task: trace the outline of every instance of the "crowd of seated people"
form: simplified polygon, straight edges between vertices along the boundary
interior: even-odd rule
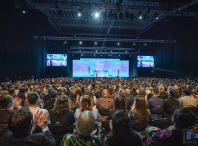
[[[191,80],[183,80],[151,78],[58,78],[54,79],[44,78],[46,79],[20,81],[12,82],[12,81],[0,83],[0,145],[5,146],[23,146],[27,145],[53,146],[60,145],[64,146],[83,145],[87,146],[91,145],[96,146],[119,146],[121,145],[126,146],[130,145],[139,146],[145,145],[154,146],[174,146],[178,145],[184,146],[188,146],[188,141],[184,141],[188,131],[196,132],[198,112],[197,108],[198,92],[198,82]],[[191,144],[197,145],[191,141],[196,139],[190,139]]]

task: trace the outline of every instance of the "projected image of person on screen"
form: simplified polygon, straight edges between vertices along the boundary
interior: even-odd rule
[[[60,60],[60,66],[62,66],[62,61],[63,59],[61,55]]]
[[[53,66],[53,59],[51,55],[49,59],[50,63],[50,66]]]
[[[140,67],[142,67],[142,59],[138,60],[140,61]]]

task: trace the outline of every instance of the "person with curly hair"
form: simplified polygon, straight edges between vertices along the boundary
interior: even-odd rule
[[[69,97],[68,99],[67,95],[59,95],[56,100],[54,106],[54,108],[49,111],[49,114],[51,123],[56,123],[58,122],[65,125],[72,126],[74,123],[75,122],[74,117],[74,113],[73,111],[69,109],[69,103],[68,105]]]

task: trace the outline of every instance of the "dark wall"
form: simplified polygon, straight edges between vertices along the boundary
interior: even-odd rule
[[[159,68],[169,70],[173,70],[178,72],[180,73],[184,73],[187,75],[191,74],[192,75],[196,75],[198,71],[198,61],[197,57],[198,49],[198,23],[195,19],[193,16],[193,18],[175,17],[170,17],[167,23],[164,19],[156,23],[154,27],[153,27],[141,36],[141,38],[150,39],[167,39],[171,38],[173,40],[177,40],[176,46],[167,44],[165,44],[165,46],[160,47],[156,50],[155,55],[156,61],[155,59],[156,67]],[[166,75],[166,73],[161,71],[157,71],[161,76]],[[176,77],[179,74],[175,74]]]
[[[34,40],[33,37],[35,35],[58,35],[54,29],[48,22],[48,18],[44,14],[39,11],[35,10],[29,10],[28,14],[23,14],[21,9],[17,9],[15,8],[12,0],[3,0],[0,6],[0,35],[0,77],[1,79],[7,76],[13,79],[17,78],[20,76],[28,78],[33,74],[36,78],[44,73],[43,67],[44,65],[44,53],[46,53],[44,44],[40,41]]]

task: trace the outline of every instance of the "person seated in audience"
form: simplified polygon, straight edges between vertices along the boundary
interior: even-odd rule
[[[13,88],[15,89],[15,93],[18,94],[19,92],[19,86],[17,85]]]
[[[114,99],[115,97],[115,96],[114,92],[113,87],[110,87],[108,91],[109,95],[108,96],[109,98]]]
[[[162,130],[153,135],[152,137],[148,138],[147,143],[148,146],[188,146],[188,144],[187,143],[185,145],[184,140],[186,139],[187,135],[187,131],[193,130],[194,127],[196,123],[196,119],[194,114],[190,111],[184,108],[179,108],[175,110],[172,117],[172,121],[174,124],[174,129],[171,130],[167,129]],[[191,144],[191,141],[189,141],[188,140],[189,144]],[[193,142],[192,145],[194,146]]]
[[[113,99],[109,98],[108,97],[108,92],[105,88],[102,93],[102,95],[103,97],[98,99],[96,102],[96,107],[98,110],[103,109],[113,109],[114,103]],[[104,116],[100,115],[99,121],[106,121],[107,117],[108,116]]]
[[[62,95],[66,95],[67,89],[64,87],[62,87],[60,91],[61,96]]]
[[[27,99],[28,97],[28,101],[30,105],[29,107],[31,112],[32,112],[33,116],[35,116],[37,112],[38,111],[42,111],[42,112],[47,114],[48,116],[48,124],[50,124],[50,120],[48,111],[46,109],[42,109],[38,107],[39,100],[39,96],[37,92],[31,92],[30,94],[29,92]],[[33,125],[33,130],[35,128]]]
[[[70,94],[69,85],[66,85],[65,88],[67,89],[66,94],[69,98]]]
[[[11,97],[16,98],[18,96],[15,92],[14,88],[9,88],[8,92],[10,96],[13,96]]]
[[[172,114],[166,112],[166,109],[168,109],[172,107],[179,107],[179,100],[178,102],[176,95],[177,97],[177,94],[175,90],[169,90],[168,96],[169,94],[168,99],[167,98],[164,102],[164,110],[165,108],[164,116],[167,118],[171,119]]]
[[[94,129],[96,125],[95,126],[96,121],[94,116],[92,112],[88,110],[84,110],[79,116],[76,122],[76,126],[77,132],[76,134],[66,134],[61,142],[61,146],[77,146],[75,145],[81,146],[85,145],[90,146],[103,146],[103,142],[100,136],[101,135],[91,135],[91,134]]]
[[[126,97],[125,90],[124,89],[120,89],[118,94],[123,98],[124,98],[126,107],[128,111],[129,111],[133,103],[131,99],[129,98],[131,97]]]
[[[15,108],[20,109],[21,107],[21,99],[15,98],[13,101],[13,97],[9,95],[1,95],[0,98],[0,109],[1,107],[0,112],[0,124],[8,124],[8,121],[10,117],[14,112],[14,109],[17,109]]]
[[[167,99],[167,92],[165,92],[165,89],[163,85],[160,86],[159,98],[163,99],[163,100]]]
[[[159,106],[163,108],[164,106],[164,102],[160,97],[159,99],[158,94],[159,92],[157,87],[152,90],[153,98],[149,99],[148,102],[150,110],[151,110],[156,107],[160,107]],[[152,111],[151,114],[150,120],[153,120],[162,118],[162,114],[152,114]]]
[[[151,114],[149,109],[147,109],[147,103],[144,96],[139,95],[139,97],[138,95],[135,101],[135,103],[132,108],[132,109],[129,113],[129,115],[128,113],[130,119],[135,120],[137,120],[141,122],[148,122]]]
[[[56,90],[52,90],[51,94],[50,95],[51,99],[45,102],[44,109],[47,109],[48,111],[54,107],[54,104],[56,100],[56,98],[58,94]]]
[[[131,100],[133,105],[134,100],[134,96],[130,94],[130,89],[126,89],[126,97],[129,97]]]
[[[82,99],[80,104],[80,108],[76,110],[74,115],[75,121],[77,120],[79,116],[83,111],[88,110],[92,112],[95,118],[97,126],[98,126],[100,132],[101,127],[101,123],[99,121],[99,113],[97,109],[93,108],[93,104],[91,103],[93,103],[91,97],[88,95],[84,95]],[[97,134],[96,133],[98,129],[96,127],[93,132],[92,131],[91,135]]]
[[[107,120],[111,120],[112,118],[113,113],[114,113],[118,110],[122,110],[126,112],[127,113],[128,112],[126,108],[124,98],[123,98],[119,96],[118,95],[115,99],[114,105],[114,109],[110,109],[108,115]]]
[[[94,97],[94,93],[90,90],[87,90],[86,93],[88,95],[91,97],[93,104],[94,108],[97,100],[95,95]]]
[[[1,92],[1,95],[8,95],[8,91],[4,90]]]
[[[100,85],[100,87],[99,91],[98,91],[95,93],[96,95],[97,100],[98,99],[102,97],[103,97],[103,85]]]
[[[182,97],[178,99],[179,103],[180,108],[181,107],[185,107],[183,108],[188,107],[196,107],[197,109],[197,100],[195,98],[191,97],[191,92],[193,92],[189,89],[184,89],[182,90],[183,94],[184,97]]]
[[[69,108],[73,110],[75,113],[76,110],[79,106],[78,99],[77,101],[77,96],[76,91],[75,93],[74,91],[70,93],[69,100]]]
[[[28,107],[22,107],[22,108],[16,111],[10,118],[8,124],[10,131],[3,134],[3,135],[0,139],[0,145],[3,146],[31,146],[35,145],[40,146],[56,146],[56,143],[52,135],[47,126],[47,117],[46,113],[42,113],[42,111],[36,113],[35,116],[34,121],[33,119],[33,115]],[[41,128],[43,133],[31,134],[31,130],[34,123],[35,124]]]
[[[130,128],[130,121],[128,117],[126,112],[122,110],[118,110],[112,115],[112,119],[109,124],[111,131],[106,137],[105,135],[104,141],[104,145],[107,146],[126,146],[130,145],[139,146],[143,146],[142,142],[141,142],[140,138],[137,133],[133,132]]]
[[[73,126],[74,122],[75,122],[74,117],[74,112],[71,110],[69,110],[69,97],[68,99],[67,95],[59,95],[56,100],[54,106],[54,108],[49,111],[50,121],[50,123],[59,123],[64,125]]]
[[[49,89],[48,87],[48,94],[43,97],[44,104],[46,101],[47,101],[51,99],[51,93],[53,89],[51,86]]]

